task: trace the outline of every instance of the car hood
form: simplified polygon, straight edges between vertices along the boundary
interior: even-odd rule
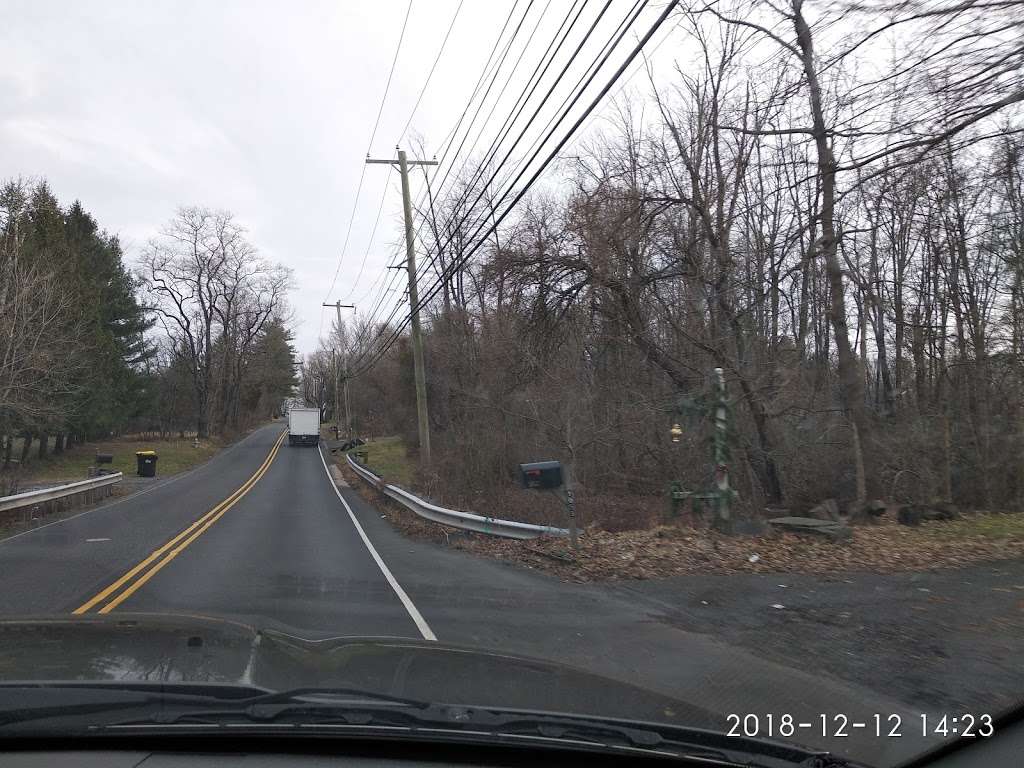
[[[196,616],[140,614],[106,616],[12,619],[0,621],[0,682],[41,682],[100,681],[169,684],[195,683],[255,686],[276,691],[304,687],[342,687],[442,703],[555,712],[659,722],[721,730],[723,717],[647,690],[559,664],[506,653],[414,639],[387,637],[344,637],[310,640],[277,629],[261,628],[230,620]]]

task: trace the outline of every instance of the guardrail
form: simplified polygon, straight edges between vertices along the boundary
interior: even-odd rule
[[[115,484],[123,478],[123,473],[117,472],[64,485],[2,497],[0,497],[0,513],[6,513],[33,508],[40,505],[59,501],[78,494],[88,493]]]
[[[385,483],[382,478],[363,465],[353,459],[351,455],[346,455],[349,466],[365,480],[395,501],[422,517],[452,527],[515,539],[532,539],[544,535],[565,536],[569,533],[567,529],[518,522],[483,516],[441,507],[426,501],[399,487]]]

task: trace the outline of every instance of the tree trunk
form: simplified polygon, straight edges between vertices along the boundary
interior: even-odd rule
[[[10,464],[13,445],[13,434],[10,433],[4,436],[3,449],[2,468],[5,469],[9,468]]]
[[[198,383],[196,394],[197,398],[197,418],[196,423],[197,439],[204,439],[209,436],[209,432],[211,411],[209,379],[210,379],[209,372],[205,372]]]
[[[943,440],[943,500],[952,502],[953,498],[952,479],[952,446],[950,420],[947,407],[944,404],[942,414]]]
[[[65,448],[64,442],[65,440],[65,434],[62,432],[58,432],[55,436],[55,440],[53,450],[53,455],[59,455],[63,453]]]
[[[867,399],[871,397],[871,372],[868,364],[867,343],[866,309],[865,304],[866,300],[862,291],[853,297],[857,308],[858,326],[858,338],[860,353],[860,365]]]
[[[782,484],[778,468],[774,459],[774,443],[768,430],[768,418],[763,403],[744,376],[739,378],[750,411],[758,438],[758,461],[752,466],[769,504],[781,504],[784,499]]]
[[[792,0],[794,24],[805,76],[808,84],[810,106],[819,173],[822,183],[822,201],[820,213],[822,232],[819,248],[824,261],[830,290],[829,318],[836,344],[840,390],[844,408],[849,411],[854,430],[853,459],[857,474],[856,484],[858,500],[863,501],[866,496],[867,481],[862,445],[869,437],[869,425],[862,395],[863,390],[855,358],[851,346],[847,324],[843,273],[838,257],[838,241],[835,226],[836,162],[831,147],[822,104],[822,93],[815,66],[812,33],[802,13],[802,0]]]
[[[33,434],[30,430],[23,433],[23,444],[20,459],[20,465],[24,466],[27,462],[30,451],[33,438]]]
[[[808,235],[808,243],[801,256],[801,264],[800,268],[801,282],[796,344],[800,362],[804,363],[808,360],[807,349],[807,339],[809,332],[809,318],[812,262],[814,249],[814,229],[812,228]]]

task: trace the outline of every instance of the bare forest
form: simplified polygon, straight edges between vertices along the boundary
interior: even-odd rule
[[[947,502],[977,510],[1024,510],[1024,150],[1020,106],[1024,96],[1024,4],[1014,2],[805,4],[712,4],[676,10],[673,19],[686,38],[671,72],[644,69],[582,141],[567,147],[523,204],[503,218],[502,185],[513,173],[497,153],[482,157],[418,205],[420,276],[433,463],[421,469],[421,484],[452,501],[478,505],[515,485],[517,462],[552,457],[567,463],[591,510],[622,500],[614,525],[639,528],[664,508],[669,483],[704,491],[716,480],[712,441],[713,370],[723,369],[729,405],[728,471],[738,513],[754,517],[774,508],[805,510],[824,499]],[[371,305],[306,362],[306,398],[332,408],[331,349],[342,350],[360,433],[403,434],[416,445],[416,413],[409,344],[401,314],[387,312],[402,297],[383,280]]]

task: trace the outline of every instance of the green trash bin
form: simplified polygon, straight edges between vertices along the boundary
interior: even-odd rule
[[[155,451],[140,451],[135,454],[137,458],[137,475],[144,477],[155,477],[156,469],[156,464],[158,457]]]

